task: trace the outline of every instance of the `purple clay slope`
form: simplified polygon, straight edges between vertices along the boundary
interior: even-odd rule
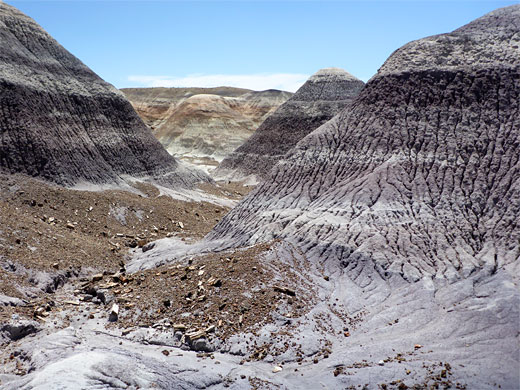
[[[98,183],[118,182],[127,177],[148,178],[170,186],[192,187],[196,182],[210,180],[204,174],[184,168],[168,154],[143,123],[122,93],[104,81],[59,44],[34,21],[13,7],[0,2],[0,169],[13,173],[23,173],[64,185],[72,185],[83,182]]]
[[[434,378],[428,373],[400,374],[399,366],[383,361],[387,355],[412,349],[415,343],[427,346],[406,364],[425,367],[445,361],[455,368],[450,386],[461,388],[519,388],[520,278],[520,39],[520,5],[496,10],[450,33],[414,41],[395,51],[347,109],[302,140],[271,172],[268,178],[243,200],[207,236],[208,245],[221,248],[236,247],[278,239],[296,246],[312,264],[323,267],[330,280],[330,295],[324,295],[324,305],[337,308],[343,306],[352,315],[359,315],[364,319],[351,331],[347,341],[337,339],[328,367],[367,362],[366,368],[352,370],[330,388],[398,383],[415,388],[429,388]],[[312,324],[302,334],[312,338]],[[334,382],[323,375],[321,383]]]
[[[242,180],[251,177],[258,181],[266,178],[274,165],[303,138],[342,110],[359,92],[364,86],[363,82],[342,69],[336,68],[326,68],[318,71],[287,101],[265,120],[248,140],[222,161],[212,176],[218,179]]]
[[[466,276],[483,267],[496,269],[518,260],[520,236],[518,221],[520,214],[520,34],[520,6],[512,6],[489,14],[451,33],[434,36],[412,42],[395,51],[347,109],[304,139],[272,171],[269,178],[227,215],[214,229],[208,238],[224,240],[225,245],[246,245],[277,238],[287,239],[297,244],[318,261],[331,260],[340,262],[355,275],[366,266],[373,268],[384,278],[395,272],[411,282],[426,276],[446,277],[451,280]]]

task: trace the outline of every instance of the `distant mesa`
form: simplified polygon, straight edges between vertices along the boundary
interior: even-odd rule
[[[214,173],[214,177],[222,179],[259,181],[267,177],[270,170],[283,156],[303,138],[345,108],[348,104],[360,91],[365,83],[339,68],[326,68],[318,71],[285,103],[266,119],[249,139],[229,156],[225,158]]]
[[[176,88],[154,87],[152,88],[122,88],[121,90],[131,103],[144,122],[154,130],[158,128],[165,119],[168,111],[173,104],[175,106],[186,99],[199,94],[214,95],[226,97],[236,97],[250,92],[250,90],[230,87],[202,88]]]
[[[253,91],[245,89],[225,87],[215,88],[134,88],[122,89],[138,113],[169,153],[185,161],[192,163],[209,171],[213,169],[228,155],[247,140],[264,120],[292,95],[292,93],[277,90]]]
[[[210,180],[204,173],[184,167],[168,154],[147,128],[121,92],[103,80],[60,45],[33,20],[11,6],[0,1],[0,169],[12,173],[22,173],[64,185],[73,185],[81,183],[114,183],[131,178],[154,180],[166,185],[190,187],[198,182]]]

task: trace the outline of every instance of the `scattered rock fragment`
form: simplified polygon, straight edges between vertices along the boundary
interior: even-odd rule
[[[103,274],[101,273],[99,274],[97,274],[92,277],[92,281],[97,282],[95,281],[99,281],[103,279]]]
[[[142,247],[142,251],[145,252],[149,251],[155,247],[155,242],[154,242],[146,244]]]
[[[191,340],[196,340],[200,338],[205,337],[206,333],[204,330],[199,330],[201,331],[196,331],[190,332],[185,334],[186,339]]]
[[[118,320],[119,310],[119,305],[116,303],[114,303],[111,308],[109,316],[109,320],[110,322],[114,322]]]
[[[273,287],[274,291],[278,292],[291,296],[296,296],[296,292],[295,291],[285,287],[275,286]]]
[[[174,331],[178,331],[185,332],[187,328],[184,324],[173,324],[173,327]]]

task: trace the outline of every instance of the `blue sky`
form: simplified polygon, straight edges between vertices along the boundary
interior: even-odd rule
[[[393,51],[409,41],[426,36],[450,31],[496,8],[518,3],[514,1],[274,1],[110,1],[55,1],[5,0],[33,18],[64,46],[106,80],[117,87],[144,86],[207,86],[230,85],[256,89],[278,88],[295,91],[313,72],[325,67],[341,67],[366,82]]]

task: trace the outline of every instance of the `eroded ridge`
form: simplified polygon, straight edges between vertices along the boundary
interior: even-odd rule
[[[519,6],[512,6],[491,13],[451,33],[426,38],[406,45],[395,52],[346,110],[302,140],[271,172],[269,178],[245,199],[217,225],[207,238],[223,240],[224,246],[255,243],[274,238],[284,238],[298,244],[312,258],[340,262],[354,278],[365,278],[363,270],[375,270],[384,280],[396,272],[409,281],[431,276],[452,279],[466,277],[478,269],[485,268],[492,272],[510,263],[517,263],[520,255],[520,231],[516,222],[520,213],[520,105]]]
[[[59,44],[34,21],[11,6],[0,3],[0,168],[10,173],[23,173],[49,180],[59,184],[72,185],[82,182],[99,183],[119,181],[126,176],[139,177],[151,177],[164,184],[189,187],[197,182],[210,180],[204,174],[181,167],[162,147],[142,122],[122,93],[104,81]]]
[[[267,118],[247,141],[221,162],[214,174],[215,177],[239,180],[252,176],[260,180],[266,178],[272,167],[292,148],[303,138],[338,113],[357,95],[364,85],[363,82],[342,69],[334,68],[326,68],[317,72],[286,102]]]
[[[219,87],[215,88],[135,88],[122,90],[145,123],[149,126],[155,136],[171,155],[201,167],[206,165],[211,171],[228,155],[245,142],[265,119],[290,97],[292,93],[276,90],[254,91],[228,87]]]

